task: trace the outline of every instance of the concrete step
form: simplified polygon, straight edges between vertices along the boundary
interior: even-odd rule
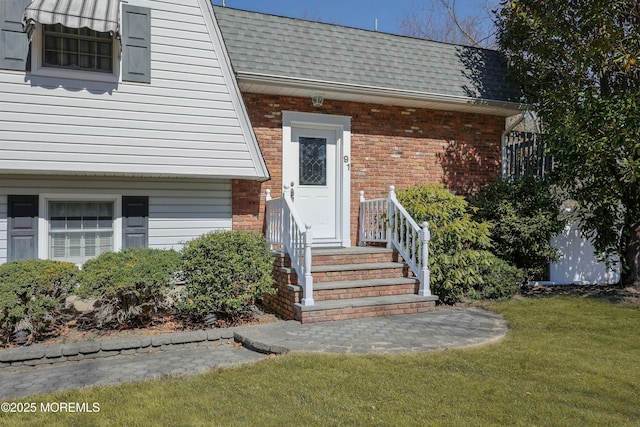
[[[304,323],[309,323],[359,318],[418,313],[433,310],[438,299],[436,296],[424,297],[412,294],[410,295],[397,295],[322,301],[316,301],[313,306],[304,306],[300,304],[295,304],[296,319]]]

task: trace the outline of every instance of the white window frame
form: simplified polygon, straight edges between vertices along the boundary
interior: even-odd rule
[[[38,244],[38,258],[43,259],[50,259],[49,254],[49,237],[50,229],[48,209],[50,201],[67,202],[79,202],[108,201],[113,202],[114,206],[113,227],[113,251],[118,253],[122,248],[122,196],[114,194],[80,194],[58,193],[39,194]]]
[[[114,36],[112,40],[112,73],[81,70],[77,70],[69,68],[47,67],[43,64],[44,41],[42,24],[38,23],[33,34],[31,42],[31,75],[41,77],[47,77],[67,79],[114,83],[119,81],[121,64],[120,55],[120,40]]]

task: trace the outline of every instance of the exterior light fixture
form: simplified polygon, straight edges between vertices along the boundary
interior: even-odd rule
[[[324,96],[320,94],[313,94],[311,98],[313,106],[316,107],[321,107],[323,104],[324,100]]]

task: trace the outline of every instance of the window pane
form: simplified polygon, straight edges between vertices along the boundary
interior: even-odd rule
[[[80,40],[78,43],[78,48],[80,53],[89,53],[93,50],[91,48],[94,44],[94,43],[87,40]]]
[[[111,43],[97,43],[97,52],[99,55],[106,56],[110,56],[112,52],[112,47]]]
[[[72,202],[50,201],[49,208],[50,245],[49,257],[53,259],[62,259],[79,263],[105,252],[113,250],[113,232],[114,202],[105,201],[84,201]]]
[[[327,154],[327,140],[324,138],[313,138],[299,137],[299,175],[300,185],[316,185],[323,186],[327,184],[327,163],[326,158]]]
[[[52,66],[61,65],[61,60],[60,56],[58,52],[51,51],[47,51],[45,52],[44,61],[44,65]]]
[[[66,38],[64,39],[63,40],[63,47],[65,51],[72,52],[77,52],[78,50],[78,40],[74,39]]]
[[[113,68],[113,37],[108,33],[100,33],[87,28],[77,29],[72,29],[57,25],[45,25],[43,65],[47,66],[105,72],[111,72]]]

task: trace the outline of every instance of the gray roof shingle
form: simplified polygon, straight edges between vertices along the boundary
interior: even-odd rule
[[[429,94],[497,101],[518,102],[518,90],[505,82],[506,68],[505,61],[499,52],[334,25],[234,9],[226,7],[213,7],[236,72],[267,75]]]

